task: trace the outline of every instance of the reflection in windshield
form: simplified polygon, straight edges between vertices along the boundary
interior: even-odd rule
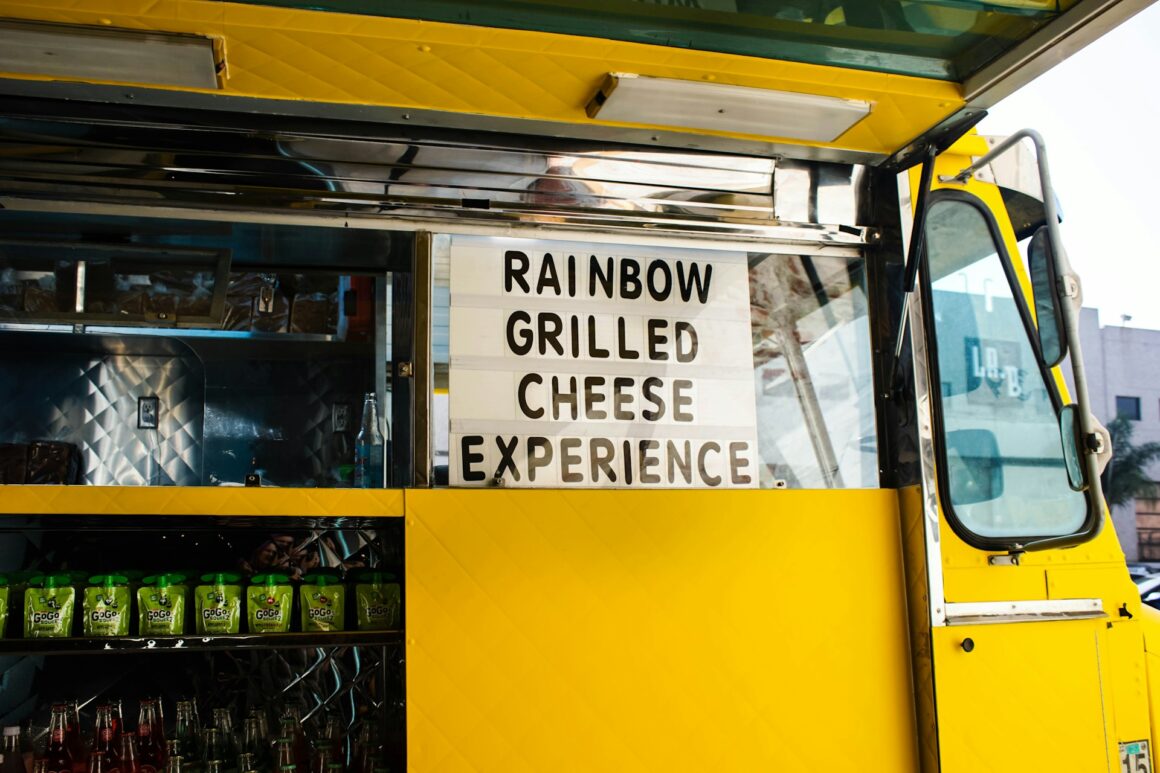
[[[961,524],[982,537],[1043,536],[1072,533],[1082,525],[1085,512],[1085,498],[1068,487],[1057,416],[985,218],[975,206],[961,201],[942,201],[932,204],[928,217],[927,239],[937,351],[937,368],[943,420],[950,505]]]

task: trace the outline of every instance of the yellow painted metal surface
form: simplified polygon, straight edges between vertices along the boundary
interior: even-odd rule
[[[408,490],[406,533],[408,760],[413,771],[717,771],[918,770],[896,495],[891,491],[512,491],[494,490]]]
[[[1116,770],[1112,716],[1100,687],[1108,679],[1105,620],[1087,620],[942,627],[934,630],[936,688],[939,712],[939,740],[943,773],[975,773],[1039,771],[1086,773]],[[962,644],[968,637],[975,645],[968,653]]]
[[[133,487],[0,485],[0,514],[63,514],[151,516],[156,515],[269,516],[340,517],[401,516],[403,512],[403,493],[399,490],[261,488],[224,487]]]
[[[837,140],[835,147],[875,153],[891,153],[963,105],[958,84],[832,67],[564,35],[197,0],[0,0],[0,17],[198,34],[219,39],[226,63],[221,93],[236,96],[384,106],[598,125],[626,126],[589,119],[583,110],[606,74],[615,71],[867,100],[872,103],[872,113]],[[24,75],[0,73],[0,77],[28,78]]]

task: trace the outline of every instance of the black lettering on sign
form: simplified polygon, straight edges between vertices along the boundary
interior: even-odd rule
[[[676,360],[680,363],[689,363],[696,359],[698,352],[698,335],[693,325],[686,321],[677,321],[674,326],[674,341],[676,349]]]
[[[588,349],[589,356],[593,358],[604,359],[610,356],[609,350],[598,347],[596,341],[596,318],[590,315],[587,321],[588,339],[589,345]]]
[[[749,442],[731,442],[729,445],[729,461],[731,477],[731,482],[736,485],[739,484],[747,484],[751,482],[751,476],[747,475],[742,472],[748,465],[749,461],[747,457],[743,457],[739,454],[748,450]]]
[[[673,417],[675,421],[684,422],[690,422],[694,421],[694,415],[690,412],[681,411],[683,407],[691,407],[693,403],[692,396],[682,393],[686,390],[691,390],[693,385],[693,381],[686,379],[677,379],[673,381]]]
[[[520,481],[520,473],[514,461],[514,454],[518,446],[518,437],[512,435],[510,444],[505,444],[504,439],[500,436],[495,436],[496,443],[501,455],[500,461],[494,473],[494,478],[502,478],[506,470],[510,470],[515,481]]]
[[[464,481],[482,481],[486,479],[486,473],[482,470],[476,470],[474,465],[484,461],[484,453],[473,451],[475,447],[483,444],[483,437],[479,435],[466,435],[461,438],[461,476]]]
[[[593,483],[598,483],[600,479],[600,473],[603,472],[609,482],[616,483],[617,475],[611,464],[614,457],[614,448],[612,442],[605,438],[592,438],[589,445],[590,459],[590,478]]]
[[[643,484],[656,484],[661,482],[661,475],[649,471],[651,468],[660,464],[660,459],[650,454],[659,448],[658,441],[651,439],[639,440],[640,468],[639,480]]]
[[[680,296],[684,302],[688,303],[695,288],[699,302],[703,304],[707,303],[712,275],[713,266],[709,264],[705,266],[703,284],[700,269],[700,265],[696,263],[691,263],[686,276],[684,262],[677,262],[677,273]]]
[[[624,393],[624,390],[632,387],[634,383],[634,379],[627,377],[617,377],[613,379],[613,416],[616,420],[627,421],[632,421],[635,417],[634,412],[628,410],[624,406],[631,405],[633,401],[633,395]]]
[[[602,409],[593,408],[596,404],[605,402],[606,397],[602,390],[606,382],[605,377],[597,376],[588,376],[584,378],[585,402],[585,417],[590,420],[603,420],[607,418],[607,412]]]
[[[669,297],[672,287],[672,273],[667,261],[656,259],[649,264],[647,272],[647,284],[650,296],[656,301],[663,302]],[[657,278],[658,274],[663,279],[663,285]]]
[[[632,475],[632,466],[631,441],[625,439],[622,444],[623,449],[624,477],[624,481],[626,485],[632,485],[633,480]]]
[[[578,483],[583,481],[582,472],[574,471],[573,467],[582,463],[582,457],[576,452],[581,446],[583,441],[579,438],[564,438],[560,441],[561,463],[561,477],[563,483]]]
[[[553,376],[551,382],[552,396],[551,394],[553,420],[560,420],[560,404],[568,404],[571,408],[571,420],[575,422],[578,418],[578,404],[577,377],[569,377],[569,391],[562,390],[558,376]]]
[[[509,315],[506,327],[506,336],[509,350],[518,356],[524,356],[530,352],[534,342],[534,336],[529,328],[525,327],[517,329],[518,324],[530,325],[531,317],[529,313],[524,311],[515,311]]]
[[[640,279],[640,265],[634,258],[621,258],[619,266],[620,294],[623,299],[634,300],[640,297],[642,292],[642,287]]]
[[[617,318],[618,334],[618,353],[620,358],[624,360],[634,360],[639,358],[639,352],[628,348],[627,345],[627,339],[626,320],[622,315]]]
[[[675,483],[675,472],[678,468],[686,484],[692,484],[692,457],[690,440],[683,441],[683,458],[679,453],[676,443],[672,440],[667,440],[668,484]]]
[[[648,358],[653,361],[663,361],[668,360],[669,356],[667,352],[660,349],[666,345],[668,341],[668,336],[660,332],[669,326],[667,320],[654,318],[648,320],[646,324],[647,332],[647,336]]]
[[[539,352],[542,356],[547,353],[547,348],[549,344],[558,355],[563,356],[565,350],[559,340],[560,335],[563,330],[563,321],[559,315],[551,312],[539,312],[538,317]]]
[[[577,359],[580,357],[580,344],[579,321],[579,315],[574,315],[569,316],[570,330],[571,354],[572,358]]]
[[[531,419],[538,419],[542,417],[545,412],[543,408],[531,408],[527,400],[527,389],[529,385],[534,384],[543,385],[543,378],[538,374],[534,373],[530,373],[523,376],[519,383],[517,391],[517,399],[521,412],[527,417]]]
[[[666,406],[664,400],[656,394],[656,390],[663,386],[663,381],[658,377],[647,377],[642,384],[642,391],[644,400],[652,403],[656,409],[654,410],[645,409],[641,411],[642,418],[648,421],[657,421],[665,416],[666,410]]]
[[[545,288],[551,288],[558,297],[562,292],[554,260],[551,254],[547,252],[542,260],[536,288],[536,294],[543,295]]]
[[[612,299],[614,292],[614,260],[610,257],[606,259],[606,268],[602,270],[600,260],[593,254],[589,261],[589,295],[593,298],[597,297],[596,288],[598,281],[607,299]]]
[[[522,251],[509,250],[505,252],[504,282],[505,292],[511,293],[514,285],[518,284],[522,289],[524,293],[530,293],[531,289],[525,277],[530,268],[530,262],[528,256]]]
[[[702,445],[698,452],[698,473],[703,483],[714,487],[719,485],[723,481],[719,475],[708,475],[707,458],[708,454],[711,450],[719,454],[721,450],[720,444],[710,441]]]
[[[541,436],[533,436],[528,438],[527,444],[528,452],[528,472],[529,482],[534,482],[536,478],[536,471],[551,464],[553,457],[553,448],[549,439]]]
[[[575,297],[576,293],[576,259],[575,255],[569,255],[567,259],[567,279],[568,293],[569,297]]]

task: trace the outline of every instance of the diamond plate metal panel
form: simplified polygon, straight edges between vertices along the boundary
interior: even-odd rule
[[[55,440],[76,444],[82,451],[85,483],[96,485],[197,485],[202,478],[202,437],[204,402],[204,376],[197,357],[115,356],[65,352],[6,359],[0,377],[0,437],[6,441]],[[137,430],[137,398],[143,396],[158,396],[161,407],[158,430]]]
[[[408,760],[413,771],[722,771],[914,770],[918,767],[896,499],[893,491],[805,491],[624,492],[407,490],[406,553]],[[825,560],[818,560],[819,521],[825,521]]]

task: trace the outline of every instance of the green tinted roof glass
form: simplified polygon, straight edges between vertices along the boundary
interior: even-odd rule
[[[972,0],[847,0],[313,0],[247,0],[257,4],[568,34],[836,66],[948,80],[962,81],[1075,4],[1076,0],[1007,0],[983,3]]]

